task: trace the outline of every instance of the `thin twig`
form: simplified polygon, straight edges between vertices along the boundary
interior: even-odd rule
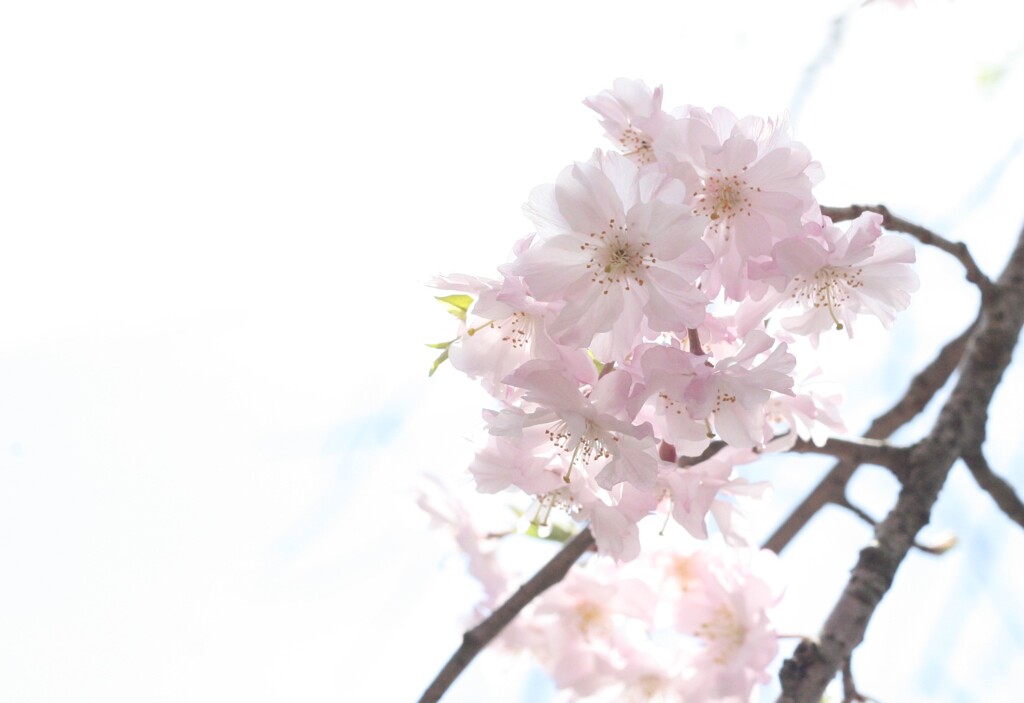
[[[846,509],[852,513],[864,522],[872,527],[877,526],[877,520],[875,519],[864,510],[850,502],[849,500],[845,498],[840,502],[836,504]]]
[[[418,703],[434,703],[439,700],[458,676],[484,647],[500,633],[525,606],[550,587],[562,580],[579,557],[594,545],[594,537],[588,526],[566,544],[558,553],[529,580],[525,583],[503,604],[477,625],[464,633],[462,643],[420,698]]]
[[[882,216],[882,226],[889,230],[904,233],[914,237],[924,244],[933,246],[954,256],[965,267],[967,280],[977,285],[985,299],[992,291],[992,281],[980,270],[964,242],[953,242],[921,226],[894,215],[882,204],[870,206],[864,205],[853,205],[846,207],[821,207],[822,214],[829,217],[834,221],[852,220],[865,212],[873,212]]]
[[[1024,504],[1009,483],[992,471],[980,449],[969,452],[964,452],[963,459],[979,486],[991,496],[1001,510],[1012,520],[1024,528]]]
[[[913,544],[914,548],[934,556],[940,556],[944,554],[954,547],[958,542],[957,538],[953,536],[933,545],[926,545],[915,539]],[[861,508],[852,503],[844,496],[842,500],[835,502],[840,507],[845,508],[871,527],[876,527],[879,522]]]
[[[864,696],[858,692],[854,683],[852,674],[851,663],[852,657],[847,657],[843,665],[842,675],[843,691],[843,703],[866,703],[873,700]]]
[[[716,440],[711,442],[705,450],[699,455],[694,457],[684,456],[678,457],[676,464],[681,467],[687,467],[696,465],[708,460],[728,445],[722,440]]]

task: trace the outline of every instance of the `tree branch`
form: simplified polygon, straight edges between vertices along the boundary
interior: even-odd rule
[[[800,439],[787,451],[802,454],[808,453],[828,455],[854,465],[871,464],[889,468],[898,478],[903,475],[909,449],[889,444],[883,440],[867,438],[829,438],[823,446],[818,446],[812,442]]]
[[[1024,528],[1024,503],[1017,495],[1013,487],[1005,480],[993,472],[979,448],[963,454],[963,459],[980,487],[989,493],[998,506],[1006,515],[1020,526]]]
[[[528,604],[551,586],[563,579],[577,559],[594,544],[593,533],[586,527],[500,607],[484,620],[464,634],[462,643],[421,697],[418,703],[433,703],[439,699],[478,653]],[[880,443],[846,440],[830,440],[831,450],[827,451],[801,440],[791,450],[799,453],[818,452],[844,457],[768,542],[765,547],[779,551],[825,503],[847,504],[844,487],[860,463],[875,463],[903,473],[899,468],[920,446],[906,449]],[[906,393],[889,411],[875,420],[865,435],[869,438],[884,438],[921,411],[935,392],[949,379],[977,322],[959,337],[946,345],[933,362],[914,378]],[[790,698],[789,690],[795,685],[801,690],[809,690],[806,682],[819,680],[830,669],[831,673],[821,686],[821,692],[845,659],[835,659],[832,652],[825,648],[826,635],[822,634],[822,646],[805,639],[784,666],[780,678],[783,682],[783,700],[797,702],[817,700],[819,698]],[[680,464],[690,465],[709,457],[722,448],[713,443],[699,458],[680,458]],[[976,282],[983,287],[992,284],[974,267],[980,277]],[[943,248],[939,240],[955,250],[957,246],[933,234],[937,239],[934,244]],[[913,479],[919,464],[913,462],[906,475]],[[880,533],[899,508],[900,504],[879,527]],[[847,650],[846,657],[863,637],[863,632]],[[878,594],[879,601],[891,581],[891,577]],[[1018,309],[1024,310],[1024,294],[1018,302]],[[1020,254],[1022,274],[1024,280],[1024,254]],[[882,218],[893,218],[883,207]],[[872,547],[862,551],[861,562]],[[891,568],[894,573],[901,556]],[[824,633],[829,634],[830,618]],[[961,243],[968,260],[973,261]],[[834,219],[845,219],[838,212]],[[905,486],[900,499],[908,492]],[[967,278],[972,281],[970,267]]]
[[[821,207],[822,214],[829,217],[834,221],[852,220],[865,212],[873,212],[883,216],[882,225],[887,229],[907,234],[914,237],[924,244],[936,247],[955,257],[965,267],[967,280],[978,286],[984,298],[990,294],[993,282],[980,270],[964,242],[953,242],[921,226],[893,215],[886,206],[880,204],[875,206],[855,205],[844,207]]]
[[[716,440],[711,442],[705,450],[700,454],[694,457],[682,456],[677,459],[677,465],[684,468],[698,464],[708,460],[728,445],[723,440]]]
[[[861,641],[875,609],[892,585],[897,570],[913,544],[916,534],[929,521],[932,508],[953,464],[964,453],[980,446],[984,436],[989,404],[1009,364],[1024,322],[1024,234],[1022,230],[1009,262],[984,304],[980,329],[968,344],[960,376],[929,435],[910,449],[907,476],[894,508],[876,529],[874,542],[862,550],[847,585],[823,627],[818,643],[802,643],[805,647],[785,662],[780,673],[784,703],[818,703],[826,687]]]
[[[913,378],[904,395],[888,410],[873,421],[864,436],[868,438],[885,439],[923,410],[934,395],[948,380],[955,370],[962,357],[968,341],[978,326],[977,320],[956,338],[947,343],[931,362]],[[845,498],[846,485],[860,464],[845,460],[836,463],[833,467],[812,491],[790,514],[765,543],[762,547],[779,553],[825,504],[838,503]]]
[[[877,527],[877,521],[863,509],[855,505],[844,497],[842,501],[836,504],[851,512],[863,522],[867,523],[873,527]]]
[[[434,703],[440,699],[458,676],[484,647],[500,633],[524,607],[550,587],[562,580],[579,557],[594,545],[594,537],[588,526],[566,544],[562,549],[530,579],[525,583],[503,604],[480,623],[465,633],[461,644],[420,698],[418,703]]]

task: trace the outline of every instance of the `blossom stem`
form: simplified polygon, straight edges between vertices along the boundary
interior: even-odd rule
[[[690,328],[687,330],[688,336],[689,353],[700,356],[705,354],[699,336],[698,330],[694,328]]]

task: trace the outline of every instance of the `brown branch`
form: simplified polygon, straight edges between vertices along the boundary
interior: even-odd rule
[[[804,454],[821,454],[859,463],[875,464],[889,468],[898,475],[902,470],[902,462],[905,461],[906,448],[898,447],[877,439],[853,438],[829,438],[824,445],[819,446],[810,441],[801,438],[796,440],[793,446],[782,451]],[[677,465],[683,468],[699,464],[710,459],[728,445],[723,440],[714,440],[697,456],[681,456],[676,461]],[[754,447],[755,453],[760,453],[762,449]],[[773,440],[781,438],[786,435],[777,435]]]
[[[873,527],[877,527],[877,521],[863,509],[855,505],[844,497],[842,501],[836,504],[852,513],[862,521]]]
[[[871,464],[888,468],[898,477],[902,476],[909,449],[889,444],[883,440],[864,438],[849,439],[829,438],[823,446],[818,446],[812,442],[800,439],[787,451],[804,454],[808,453],[828,455],[854,465]]]
[[[874,541],[862,550],[847,585],[823,627],[818,643],[808,643],[785,662],[780,673],[784,703],[817,703],[827,686],[863,638],[874,611],[892,585],[897,569],[913,545],[915,536],[929,521],[932,508],[953,464],[963,454],[979,448],[984,437],[989,405],[1010,361],[1024,323],[1024,235],[1022,231],[1009,262],[984,304],[980,329],[968,344],[958,380],[929,435],[910,449],[906,478],[894,508],[876,529]]]
[[[886,206],[880,204],[871,206],[853,205],[846,207],[821,207],[822,214],[829,217],[834,221],[852,220],[865,212],[873,212],[883,216],[882,224],[886,229],[907,234],[914,237],[924,244],[933,246],[954,256],[965,267],[967,280],[978,286],[984,298],[990,294],[993,282],[980,270],[964,242],[953,242],[921,226],[896,216],[891,213]]]
[[[993,472],[980,450],[976,449],[963,454],[963,459],[980,487],[991,495],[997,505],[1006,515],[1020,526],[1024,528],[1024,504],[1018,496],[1012,486],[1004,479]]]
[[[594,537],[588,526],[566,544],[562,549],[530,579],[525,583],[504,603],[479,624],[464,633],[462,643],[420,698],[418,703],[433,703],[439,700],[458,676],[484,647],[500,633],[524,607],[550,587],[562,580],[579,557],[594,545]]]
[[[694,457],[684,456],[678,458],[676,464],[681,467],[686,467],[693,466],[708,460],[728,445],[722,440],[716,440],[711,442],[705,450],[700,454]]]
[[[969,339],[976,329],[978,320],[956,338],[947,343],[931,362],[913,378],[904,395],[888,410],[873,421],[864,435],[868,438],[883,439],[889,436],[920,413],[938,390],[946,383],[955,370],[963,354]],[[833,467],[812,491],[790,514],[762,546],[779,553],[814,516],[825,505],[845,500],[846,486],[859,464],[848,461],[839,461]]]

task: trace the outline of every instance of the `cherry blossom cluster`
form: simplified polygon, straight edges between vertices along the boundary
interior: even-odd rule
[[[563,583],[538,600],[527,616],[514,623],[503,644],[532,652],[558,686],[580,701],[696,701],[749,700],[756,685],[768,683],[767,669],[778,651],[777,636],[766,614],[782,593],[765,575],[774,571],[774,555],[767,551],[741,550],[715,546],[688,553],[664,547],[649,551],[623,569],[608,560],[595,560],[570,572]]]
[[[506,638],[512,646],[532,652],[550,674],[555,684],[579,701],[749,701],[755,686],[769,682],[768,668],[778,651],[777,637],[766,612],[781,596],[781,589],[765,577],[774,571],[774,555],[768,551],[742,550],[715,544],[689,553],[665,547],[648,551],[622,569],[607,560],[594,560],[570,572],[562,584],[538,600],[528,616],[517,621]]]
[[[612,88],[586,100],[617,150],[595,152],[589,160],[568,166],[553,183],[535,188],[524,208],[536,230],[514,244],[512,257],[493,280],[453,274],[434,283],[452,294],[441,297],[461,321],[457,337],[437,345],[453,367],[480,381],[498,404],[483,412],[489,439],[469,467],[479,491],[493,493],[512,488],[534,497],[534,520],[543,524],[556,509],[589,523],[600,551],[624,562],[640,555],[639,521],[659,511],[670,516],[696,538],[706,538],[709,512],[730,542],[741,543],[734,497],[764,492],[736,475],[736,466],[755,460],[762,452],[789,448],[798,437],[821,444],[830,433],[844,431],[835,396],[813,391],[790,348],[803,339],[816,348],[820,335],[841,329],[851,336],[858,318],[871,315],[889,327],[917,286],[912,245],[881,230],[881,216],[867,212],[842,229],[823,216],[811,191],[822,171],[804,146],[792,139],[784,122],[689,106],[666,112],[662,107],[662,89],[620,78]]]
[[[815,390],[817,371],[807,360],[824,334],[842,330],[850,337],[862,316],[876,317],[887,328],[917,287],[912,246],[881,230],[881,216],[867,212],[842,229],[823,216],[811,190],[822,179],[820,167],[781,122],[688,106],[669,112],[662,109],[662,90],[624,79],[587,100],[616,148],[567,167],[552,184],[536,187],[524,209],[535,230],[513,245],[511,260],[498,267],[498,278],[446,275],[434,284],[450,293],[439,297],[460,321],[456,338],[435,345],[454,368],[480,381],[496,402],[483,412],[488,439],[468,468],[480,493],[511,491],[529,496],[532,534],[569,538],[566,518],[588,523],[599,551],[523,611],[499,638],[506,648],[532,652],[573,701],[748,700],[778,650],[768,611],[781,595],[773,555],[750,548],[741,505],[766,493],[768,484],[747,482],[737,470],[768,452],[788,449],[799,439],[822,445],[832,433],[846,431],[838,412],[839,395]],[[451,498],[421,499],[424,510],[452,531],[486,597],[477,610],[483,616],[510,594],[514,581],[497,555],[495,532],[478,530],[463,507]],[[684,528],[652,541],[649,517],[659,513],[662,535],[671,519]],[[721,533],[709,537],[709,514]]]
[[[778,638],[768,615],[783,593],[778,557],[766,550],[729,547],[717,538],[703,543],[683,534],[670,540],[657,539],[634,560],[625,564],[597,555],[583,560],[560,582],[531,602],[501,633],[495,643],[505,651],[530,653],[571,700],[595,703],[706,701],[749,701],[756,686],[769,682],[767,670],[778,651]],[[501,529],[482,530],[482,517],[474,516],[442,483],[425,484],[418,501],[433,523],[453,536],[467,560],[470,573],[480,582],[484,596],[476,611],[479,617],[496,608],[515,589],[518,579],[499,558]]]

